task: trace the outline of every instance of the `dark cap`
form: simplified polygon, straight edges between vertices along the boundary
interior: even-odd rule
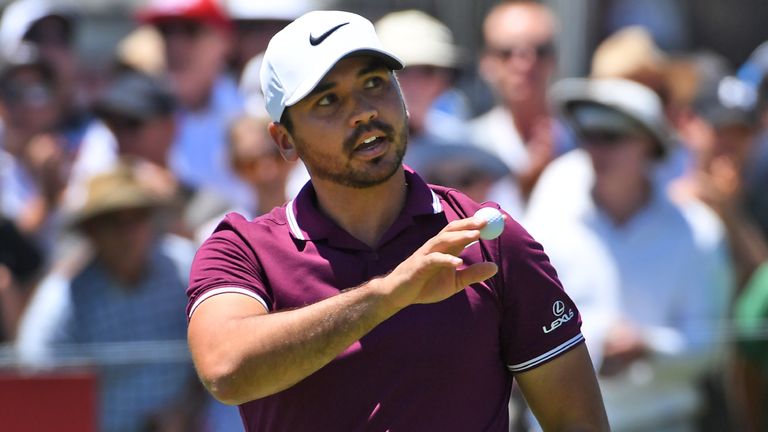
[[[726,59],[718,54],[706,52],[694,57],[693,62],[696,71],[697,81],[696,91],[692,106],[696,114],[715,127],[734,125],[752,126],[756,124],[757,118],[757,89],[749,83],[732,75],[732,71]]]
[[[757,111],[758,94],[754,87],[734,76],[725,76],[714,82],[702,82],[694,102],[693,107],[697,114],[715,127],[734,126],[755,126],[758,120]]]
[[[103,118],[120,117],[138,121],[143,121],[160,116],[166,116],[172,114],[176,108],[176,100],[168,84],[164,81],[139,72],[126,72],[119,76],[95,102],[93,110],[96,115]]]

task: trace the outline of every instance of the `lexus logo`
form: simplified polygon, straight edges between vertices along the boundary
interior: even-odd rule
[[[565,311],[565,306],[563,302],[558,300],[558,301],[554,302],[553,307],[553,312],[555,316],[562,316]]]

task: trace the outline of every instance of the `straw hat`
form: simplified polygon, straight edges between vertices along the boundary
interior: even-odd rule
[[[124,210],[157,208],[165,203],[155,194],[138,180],[132,165],[127,162],[121,162],[111,171],[93,176],[87,183],[85,187],[85,198],[83,202],[77,203],[70,202],[64,217],[66,226],[75,229],[79,228],[85,222],[97,217]]]

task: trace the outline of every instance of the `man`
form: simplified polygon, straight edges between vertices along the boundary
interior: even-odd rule
[[[183,184],[193,191],[206,191],[218,198],[223,206],[236,205],[250,205],[250,194],[247,187],[229,170],[226,147],[226,126],[242,109],[242,100],[237,90],[236,82],[226,72],[226,62],[232,46],[232,22],[216,0],[153,0],[137,12],[141,23],[153,25],[161,34],[164,46],[166,73],[179,103],[177,135],[170,153],[170,166]]]
[[[62,109],[56,99],[56,77],[51,65],[41,59],[37,50],[33,46],[25,45],[14,56],[2,58],[4,63],[0,70],[0,115],[2,122],[0,133],[0,213],[15,223],[18,229],[32,237],[43,251],[51,251],[55,234],[59,199],[65,185],[69,161],[61,145],[62,137],[55,129]]]
[[[554,45],[558,24],[551,11],[543,4],[533,1],[506,1],[494,7],[485,18],[483,30],[485,48],[480,61],[480,73],[496,94],[498,105],[472,122],[473,138],[476,144],[491,151],[508,164],[518,184],[520,198],[525,202],[543,170],[552,159],[573,147],[573,141],[560,122],[555,119],[550,111],[547,96],[547,90],[556,67]]]
[[[93,255],[81,265],[56,265],[37,289],[22,319],[17,342],[21,360],[28,366],[90,363],[98,368],[100,384],[100,431],[163,430],[170,423],[189,421],[190,401],[202,400],[202,390],[194,381],[194,373],[186,358],[186,350],[183,343],[185,328],[182,312],[183,293],[193,252],[190,242],[165,234],[155,219],[158,210],[164,203],[144,184],[149,180],[131,164],[121,163],[113,170],[93,177],[88,183],[86,200],[68,209],[68,225],[85,236],[92,247]],[[191,430],[188,425],[177,430]]]
[[[689,430],[703,401],[696,388],[720,342],[720,328],[731,288],[730,269],[722,227],[713,213],[699,203],[676,204],[667,196],[665,182],[654,175],[653,168],[669,154],[673,142],[659,97],[650,89],[632,81],[617,79],[566,79],[552,89],[553,103],[574,126],[580,137],[580,147],[550,164],[543,176],[559,176],[559,181],[550,182],[544,177],[535,190],[525,222],[549,252],[566,290],[580,308],[586,324],[582,327],[601,375],[609,418],[615,430]],[[545,186],[562,184],[566,181],[585,183],[566,198]],[[641,370],[648,370],[648,379],[638,381],[634,374]],[[544,201],[558,201],[558,213],[552,213],[553,203]]]
[[[307,13],[273,37],[263,59],[262,81],[271,123],[268,131],[287,160],[303,159],[312,179],[292,202],[250,222],[237,215],[229,215],[197,253],[190,279],[188,341],[198,373],[209,390],[222,401],[239,405],[247,430],[458,430],[508,430],[507,403],[514,377],[544,425],[550,430],[607,430],[608,426],[590,360],[579,331],[578,312],[563,291],[541,248],[511,219],[499,240],[475,242],[484,223],[470,217],[480,206],[458,192],[429,186],[401,164],[407,141],[407,121],[403,99],[392,70],[402,68],[400,61],[384,50],[370,22],[358,15],[335,11]]]
[[[89,124],[90,118],[86,108],[87,86],[83,85],[81,65],[78,59],[75,41],[78,28],[75,5],[63,6],[58,2],[47,0],[18,0],[9,4],[5,9],[0,20],[0,51],[7,57],[12,57],[27,44],[33,46],[39,53],[41,59],[50,64],[55,73],[57,103],[62,107],[56,126],[65,139],[63,146],[68,153],[76,152]]]
[[[410,143],[414,145],[456,143],[466,144],[468,139],[468,131],[465,124],[466,108],[460,105],[453,108],[460,112],[449,112],[436,106],[441,100],[445,101],[452,98],[462,101],[461,93],[454,87],[463,60],[463,53],[455,43],[452,31],[437,19],[421,11],[415,10],[404,10],[387,14],[375,23],[376,30],[384,46],[400,58],[407,65],[398,74],[398,79],[404,95],[409,115]]]

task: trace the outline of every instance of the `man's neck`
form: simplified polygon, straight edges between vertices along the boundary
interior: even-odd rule
[[[379,185],[367,188],[353,188],[326,181],[321,181],[312,180],[317,196],[319,208],[342,228],[354,237],[371,247],[375,247],[386,231],[394,222],[405,204],[407,193],[407,187],[402,167],[390,179]]]
[[[550,111],[545,101],[540,101],[536,99],[532,99],[524,102],[521,101],[507,106],[508,111],[511,113],[513,122],[516,129],[525,143],[529,140],[533,134],[534,127],[541,119],[550,117]]]
[[[274,208],[280,206],[286,202],[287,198],[285,192],[285,187],[284,183],[279,185],[267,185],[264,187],[257,187],[258,193],[257,191],[256,198],[258,203],[258,207],[257,211],[259,215],[269,213]]]
[[[634,182],[625,182],[621,184],[615,181],[597,181],[592,192],[596,205],[608,215],[615,225],[622,226],[627,222],[644,207],[645,207],[650,200],[652,192],[652,187],[651,182],[647,179],[638,179]]]

